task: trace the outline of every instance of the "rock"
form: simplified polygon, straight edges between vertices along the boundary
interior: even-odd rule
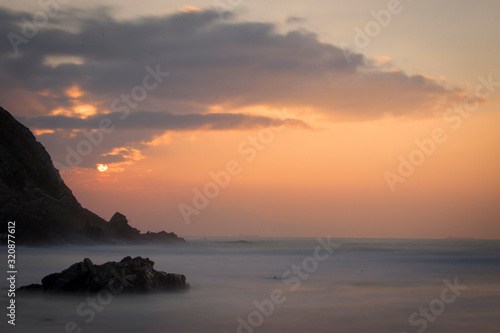
[[[130,226],[128,220],[123,214],[116,212],[103,229],[104,232],[116,242],[141,243],[147,242],[150,243],[166,243],[174,241],[185,242],[183,238],[178,237],[175,233],[168,233],[164,231],[158,232],[159,233],[149,232],[143,234],[137,229]]]
[[[76,263],[60,273],[54,273],[43,277],[41,285],[31,285],[19,288],[24,291],[35,290],[42,290],[46,293],[96,293],[102,290],[108,290],[113,293],[129,293],[165,291],[188,290],[190,287],[184,275],[168,273],[154,270],[154,262],[146,258],[144,259],[140,257],[132,258],[129,255],[119,262],[110,262],[100,265],[94,265],[90,259],[86,258],[82,262]]]
[[[107,222],[81,206],[71,191],[65,184],[46,150],[36,139],[29,129],[21,124],[4,109],[0,107],[0,225],[3,233],[8,220],[16,221],[16,236],[23,240],[23,244],[58,243],[80,242],[88,239],[82,229],[87,225],[94,227],[103,227]]]
[[[178,241],[184,242],[186,241],[182,238],[178,237],[175,233],[172,232],[168,233],[164,231],[156,232],[149,232],[149,231],[145,234],[141,234],[148,242],[155,243],[161,243],[165,242]]]
[[[36,139],[30,130],[17,121],[10,113],[0,107],[0,243],[5,243],[8,221],[16,221],[16,238],[21,239],[23,245],[39,245],[85,243],[148,242],[156,240],[166,241],[175,240],[184,241],[180,237],[154,237],[150,235],[140,234],[139,230],[130,226],[125,216],[119,213],[115,214],[109,223],[94,213],[82,207],[69,188],[65,184],[44,147]]]
[[[34,291],[39,292],[43,291],[42,285],[40,284],[31,284],[29,285],[20,287],[19,290],[34,292]]]

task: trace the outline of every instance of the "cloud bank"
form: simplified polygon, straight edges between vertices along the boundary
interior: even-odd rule
[[[238,112],[264,106],[269,110],[286,108],[311,110],[329,118],[353,121],[374,120],[388,115],[396,117],[431,114],[443,110],[463,96],[463,92],[423,75],[410,75],[359,54],[351,54],[349,63],[342,48],[320,41],[316,34],[301,29],[278,34],[276,24],[220,20],[217,12],[212,10],[190,11],[161,16],[145,17],[123,21],[115,20],[111,8],[103,7],[88,11],[70,9],[62,10],[26,44],[20,44],[18,54],[14,51],[7,37],[0,40],[0,98],[2,105],[20,117],[25,124],[37,129],[55,129],[54,133],[44,135],[45,144],[57,144],[73,129],[94,128],[103,114],[115,111],[113,102],[143,83],[147,67],[159,66],[170,75],[153,89],[147,89],[147,95],[132,111],[127,121],[121,122],[118,130],[129,131],[136,128],[137,137],[127,136],[126,142],[141,142],[166,131],[244,129],[262,126],[273,117]],[[0,9],[0,29],[4,35],[10,32],[22,35],[23,17],[31,18],[32,14]],[[125,142],[113,142],[108,149],[124,146]],[[299,22],[300,18],[288,18],[289,23]],[[307,129],[307,124],[297,121],[296,125]]]

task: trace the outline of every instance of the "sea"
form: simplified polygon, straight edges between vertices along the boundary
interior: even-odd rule
[[[8,323],[9,281],[2,279],[0,286],[2,308],[0,332],[91,333],[173,332],[302,333],[308,332],[377,333],[500,332],[500,240],[444,239],[440,240],[400,239],[269,238],[251,237],[220,238],[212,237],[190,237],[185,245],[156,245],[72,246],[39,248],[18,246],[16,256],[16,286],[39,283],[42,277],[65,269],[74,263],[90,258],[94,264],[120,260],[126,256],[146,257],[155,262],[155,269],[171,273],[184,274],[191,286],[189,292],[156,293],[133,295],[107,292],[100,295],[76,295],[68,296],[15,293],[15,326]]]

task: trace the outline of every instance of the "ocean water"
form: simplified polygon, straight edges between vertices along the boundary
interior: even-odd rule
[[[1,332],[210,332],[288,332],[341,332],[346,333],[377,332],[441,332],[500,332],[500,241],[488,240],[406,240],[384,239],[325,239],[255,238],[242,242],[237,238],[191,238],[186,246],[120,246],[31,248],[17,247],[17,286],[40,282],[42,277],[53,272],[58,272],[87,257],[97,265],[111,260],[118,261],[127,255],[147,257],[155,262],[155,270],[185,274],[191,286],[190,292],[137,295],[114,294],[110,297],[92,300],[89,296],[16,295],[16,327],[7,324],[7,315],[2,313]],[[4,278],[0,284],[3,313],[7,311],[7,282]]]

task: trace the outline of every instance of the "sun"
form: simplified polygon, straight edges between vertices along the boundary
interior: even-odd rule
[[[104,172],[108,169],[108,165],[106,164],[98,164],[97,166],[97,170],[101,171],[99,172]]]

